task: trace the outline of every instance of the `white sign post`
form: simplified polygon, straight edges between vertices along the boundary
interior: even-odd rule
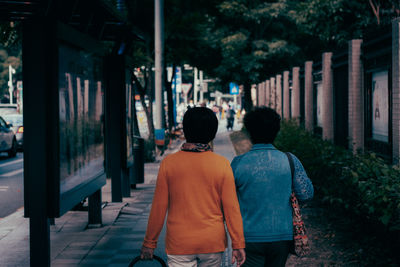
[[[16,71],[10,64],[9,67],[9,80],[8,84],[9,88],[10,104],[13,104],[13,90],[12,75],[16,73]]]
[[[184,97],[185,105],[186,107],[188,104],[188,102],[187,95],[190,90],[192,86],[192,84],[183,84],[182,82],[181,86]]]

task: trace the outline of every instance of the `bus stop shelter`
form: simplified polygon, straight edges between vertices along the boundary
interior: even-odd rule
[[[106,172],[112,179],[112,202],[122,201],[122,197],[130,195],[129,170],[133,163],[133,148],[132,117],[134,108],[130,74],[132,63],[126,59],[126,52],[134,41],[140,41],[141,36],[137,31],[133,31],[123,14],[107,0],[80,0],[66,1],[36,0],[26,1],[10,0],[0,4],[0,16],[9,21],[22,21],[23,80],[24,94],[24,197],[25,216],[30,219],[30,258],[31,266],[50,266],[50,219],[59,217],[88,197],[89,201],[88,223],[101,225],[101,188],[106,182]]]

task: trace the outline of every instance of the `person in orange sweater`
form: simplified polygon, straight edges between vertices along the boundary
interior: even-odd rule
[[[156,187],[146,233],[143,244],[141,254],[141,259],[152,259],[154,250],[157,245],[157,241],[167,214],[166,249],[169,267],[176,267],[196,266],[205,267],[220,266],[223,252],[227,246],[227,240],[224,223],[225,222],[232,241],[232,263],[236,262],[237,266],[241,266],[245,260],[245,243],[243,231],[242,219],[236,193],[234,178],[229,161],[225,158],[212,152],[209,144],[215,137],[218,127],[218,121],[213,111],[205,107],[195,107],[186,111],[183,120],[183,129],[186,140],[180,151],[167,156],[161,163],[157,179]]]

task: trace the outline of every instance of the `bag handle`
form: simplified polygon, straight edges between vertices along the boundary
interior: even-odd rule
[[[167,267],[167,266],[164,260],[159,257],[155,255],[153,255],[153,259],[159,262],[161,266],[166,267]],[[136,257],[130,262],[129,267],[133,267],[134,265],[140,261],[142,261],[141,257],[139,256]]]
[[[290,153],[289,152],[285,152],[286,155],[289,161],[289,163],[291,171],[292,188],[292,192],[294,192],[294,165],[293,159]]]

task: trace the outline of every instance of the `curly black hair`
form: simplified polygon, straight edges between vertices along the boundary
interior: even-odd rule
[[[183,129],[185,138],[187,142],[192,143],[199,143],[206,144],[214,139],[218,129],[218,120],[214,113],[211,109],[204,107],[193,107],[185,112],[183,119]]]

